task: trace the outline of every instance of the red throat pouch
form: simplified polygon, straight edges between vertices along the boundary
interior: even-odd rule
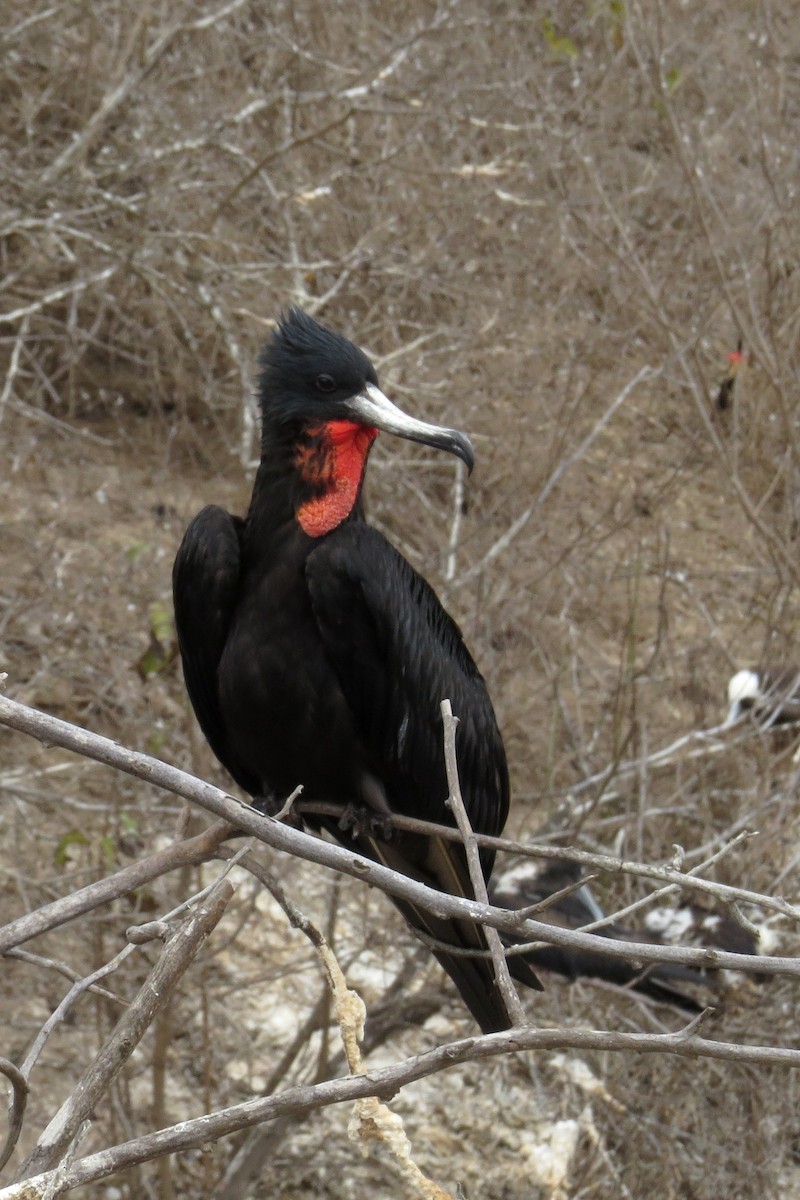
[[[321,493],[304,502],[297,510],[297,518],[305,533],[311,537],[320,537],[330,532],[349,516],[358,496],[369,450],[378,433],[374,427],[347,421],[331,421],[308,431],[312,440],[299,448],[295,460],[302,477],[309,482],[325,488]]]

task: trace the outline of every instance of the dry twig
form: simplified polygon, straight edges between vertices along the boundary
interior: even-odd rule
[[[443,721],[444,751],[446,771],[449,791],[448,805],[453,812],[465,849],[470,877],[476,900],[488,906],[489,900],[477,844],[462,797],[458,774],[455,737],[458,718],[453,714],[450,699],[444,699],[440,705]],[[527,1024],[527,1019],[510,975],[505,950],[497,930],[487,926],[485,931],[498,987],[514,1025],[519,1026]]]
[[[703,1057],[726,1061],[800,1068],[800,1050],[712,1041],[696,1034],[697,1018],[675,1033],[650,1034],[561,1029],[551,1030],[524,1028],[452,1042],[387,1067],[369,1069],[366,1073],[308,1086],[291,1088],[276,1096],[248,1101],[144,1136],[81,1159],[67,1169],[60,1182],[64,1191],[102,1179],[122,1169],[170,1153],[199,1148],[234,1132],[270,1120],[287,1113],[298,1114],[370,1096],[391,1097],[402,1086],[462,1062],[479,1061],[502,1054],[563,1049],[669,1054],[690,1058]],[[44,1197],[53,1173],[45,1173],[0,1191],[0,1200],[37,1200]]]
[[[250,807],[217,788],[149,756],[122,747],[110,740],[0,696],[0,722],[45,741],[90,757],[179,795],[275,848],[363,880],[446,919],[455,917],[468,918],[494,928],[545,942],[597,952],[629,960],[632,956],[630,943],[573,931],[528,919],[522,920],[507,910],[443,893],[384,867],[351,850],[324,841],[266,818]],[[778,975],[800,976],[800,959],[730,953],[715,949],[700,949],[635,943],[635,959],[642,962],[674,962],[706,969],[727,969]],[[767,899],[754,893],[754,902],[767,904]],[[608,863],[617,870],[619,861],[609,857]],[[585,856],[595,861],[601,856]]]
[[[120,1019],[115,1029],[70,1096],[50,1122],[21,1170],[19,1178],[24,1180],[39,1172],[54,1168],[143,1036],[155,1016],[168,1000],[177,982],[191,964],[207,938],[220,920],[233,893],[231,884],[223,878],[200,906],[179,925],[165,946],[156,964],[136,997]]]

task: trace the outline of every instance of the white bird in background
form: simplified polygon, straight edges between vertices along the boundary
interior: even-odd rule
[[[793,667],[782,669],[742,669],[732,676],[728,684],[727,693],[729,709],[724,726],[732,725],[749,712],[761,726],[770,727],[800,721],[800,670]]]

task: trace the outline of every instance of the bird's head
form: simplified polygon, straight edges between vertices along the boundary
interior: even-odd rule
[[[263,354],[260,384],[260,401],[265,425],[296,424],[306,428],[318,428],[338,422],[352,423],[371,431],[372,437],[379,430],[454,453],[472,470],[474,454],[469,438],[460,432],[421,421],[404,412],[389,400],[379,388],[377,374],[369,358],[349,340],[321,325],[302,310],[292,307],[282,317]]]
[[[725,722],[726,726],[732,724],[764,698],[759,674],[751,669],[743,669],[734,674],[729,681],[727,689],[727,695],[729,711]]]

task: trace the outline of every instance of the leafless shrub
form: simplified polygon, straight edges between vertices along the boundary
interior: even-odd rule
[[[169,595],[169,563],[189,514],[209,499],[241,511],[256,443],[250,395],[258,348],[281,305],[298,301],[374,353],[386,388],[474,436],[479,468],[463,493],[451,466],[404,448],[378,446],[372,464],[370,514],[438,588],[460,620],[489,681],[509,748],[516,798],[511,831],[663,864],[680,844],[689,869],[748,827],[760,832],[713,866],[718,882],[794,897],[795,746],[750,729],[717,742],[685,739],[690,730],[718,725],[727,674],[748,662],[790,660],[799,631],[795,599],[798,477],[797,369],[796,14],[788,0],[756,9],[745,3],[410,5],[247,3],[67,6],[36,0],[4,28],[0,340],[4,520],[0,530],[0,635],[11,695],[225,782],[192,727],[168,645],[151,672],[141,665]],[[783,1194],[794,1185],[793,1072],[781,1076],[779,1098],[766,1069],[587,1053],[582,1056],[622,1111],[597,1092],[576,1137],[571,1194]],[[259,891],[247,885],[232,900],[221,933],[143,1051],[115,1083],[103,1131],[121,1141],[150,1106],[165,1122],[263,1089],[292,1036],[279,1021],[324,1003],[308,951],[278,935]],[[150,853],[184,819],[177,804],[80,763],[3,738],[3,911],[24,913]],[[440,1129],[425,1151],[434,1173],[498,1195],[531,1180],[528,1067],[481,1067],[474,1131],[493,1130],[496,1176],[487,1184],[453,1132],[457,1100],[411,1090]],[[79,935],[47,933],[33,949],[83,979],[118,953],[122,928],[172,908],[201,886],[200,867],[189,866],[84,921]],[[74,1005],[40,1060],[50,1100],[59,1100],[108,1032],[151,968],[151,947]],[[303,877],[315,920],[380,993],[402,934],[376,896],[346,886],[331,919],[328,884]],[[0,1052],[16,1063],[71,984],[54,968],[6,959],[0,990],[9,1042]],[[775,979],[766,990],[738,989],[720,1020],[720,1039],[782,1042],[793,1028],[791,981]],[[331,1193],[312,1134],[296,1133],[267,1169],[274,1194]],[[564,1023],[600,1025],[598,1007],[632,1025],[653,1019],[600,993],[553,984],[541,1004]],[[123,1179],[129,1195],[210,1194],[220,1164],[188,1155],[156,1181],[144,1169]],[[578,1122],[589,1093],[560,1067],[539,1059],[534,1085],[558,1119]],[[318,1079],[335,1052],[318,1030],[298,1050],[282,1082]],[[330,1171],[378,1194],[389,1185],[332,1138]],[[640,878],[605,876],[598,884],[612,907],[643,898]],[[724,412],[713,401],[739,338],[747,355]],[[26,1120],[44,1123],[52,1113],[34,1088]],[[430,1028],[403,1035],[410,1052],[429,1045]],[[291,884],[300,868],[278,859],[273,868]]]

